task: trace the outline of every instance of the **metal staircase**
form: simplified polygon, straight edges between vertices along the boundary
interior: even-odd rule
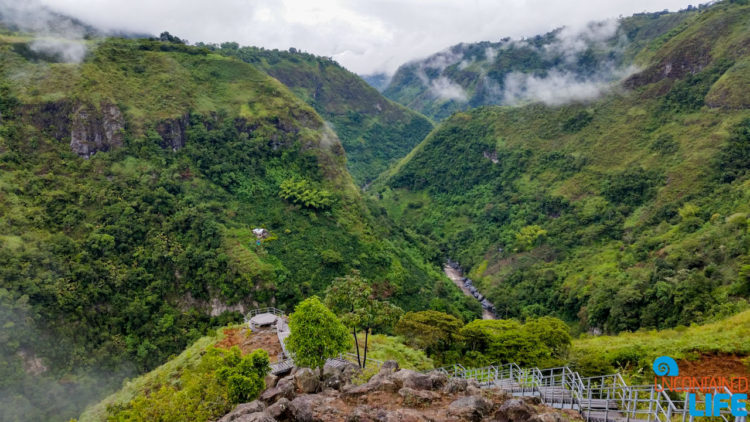
[[[452,377],[475,380],[483,387],[495,387],[506,391],[515,396],[528,396],[539,397],[541,402],[553,408],[577,410],[587,422],[693,422],[693,418],[690,414],[686,394],[682,397],[672,396],[652,385],[638,386],[631,386],[626,383],[620,374],[616,374],[584,378],[568,367],[562,367],[542,369],[534,368],[521,368],[513,363],[502,365],[492,365],[480,368],[467,368],[457,365],[435,369]],[[719,417],[713,419],[725,422],[747,422],[745,417],[735,417],[725,408]],[[733,394],[724,387],[711,392]],[[700,409],[704,408],[704,402],[699,399],[695,405]]]

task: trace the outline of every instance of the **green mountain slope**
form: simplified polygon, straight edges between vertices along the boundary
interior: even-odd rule
[[[504,39],[498,42],[461,43],[424,59],[407,63],[399,68],[384,91],[384,96],[440,121],[456,112],[484,105],[513,105],[527,101],[541,100],[549,104],[559,104],[571,100],[587,99],[593,97],[611,82],[633,71],[633,57],[643,46],[660,37],[696,14],[698,9],[691,8],[678,13],[642,13],[623,19],[592,23],[582,29],[562,28],[546,34],[519,40]]]
[[[390,216],[414,232],[430,237],[447,255],[461,262],[484,294],[495,304],[499,317],[524,317],[553,314],[580,325],[580,330],[613,332],[689,324],[745,308],[750,294],[750,237],[747,226],[750,194],[750,135],[749,82],[746,71],[750,53],[750,7],[742,2],[721,2],[694,14],[672,30],[644,45],[633,59],[642,70],[625,80],[620,93],[612,93],[594,102],[552,106],[534,104],[518,107],[484,107],[451,116],[403,161],[374,185],[373,190]]]
[[[282,82],[300,98],[315,109],[331,126],[343,144],[347,157],[347,166],[355,181],[361,185],[367,184],[414,148],[432,130],[432,124],[427,118],[387,99],[356,75],[343,68],[331,59],[300,52],[293,49],[289,51],[268,50],[252,47],[238,47],[236,43],[223,43],[220,48],[209,46],[224,55],[233,56],[252,64]]]
[[[51,48],[39,50],[31,37],[5,30],[0,35],[0,409],[0,419],[45,420],[75,416],[84,404],[118,385],[125,375],[154,367],[214,326],[241,318],[240,312],[250,307],[272,305],[284,308],[323,290],[332,279],[358,268],[374,285],[376,291],[407,309],[435,306],[466,313],[460,294],[382,215],[371,215],[346,169],[344,151],[337,137],[313,109],[295,97],[285,86],[245,62],[179,43],[121,39],[67,40],[88,51],[81,64],[63,62],[66,56]],[[257,246],[253,228],[266,228],[267,234]]]

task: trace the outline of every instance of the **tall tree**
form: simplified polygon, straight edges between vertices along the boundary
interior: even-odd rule
[[[290,314],[289,325],[291,332],[285,343],[288,350],[293,353],[296,365],[319,369],[321,376],[323,367],[327,359],[345,351],[350,347],[347,327],[336,317],[337,316],[322,303],[316,295],[298,304],[294,313]]]
[[[386,301],[378,300],[374,295],[372,289],[367,281],[360,276],[359,272],[355,270],[348,276],[336,278],[326,292],[325,304],[337,314],[351,331],[355,344],[358,362],[363,369],[366,364],[369,336],[370,331],[374,329],[384,330],[393,326],[403,314],[402,309]],[[365,331],[364,356],[361,358],[359,343],[357,335],[360,331]]]

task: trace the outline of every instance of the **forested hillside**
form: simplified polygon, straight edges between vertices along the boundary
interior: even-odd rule
[[[285,86],[247,63],[184,44],[175,37],[162,37],[166,41],[117,39],[51,40],[41,50],[33,37],[6,29],[0,35],[0,412],[0,419],[45,420],[76,416],[83,405],[119,385],[123,377],[157,366],[214,326],[238,320],[247,307],[269,305],[286,308],[305,297],[322,291],[332,279],[357,269],[372,282],[376,292],[407,309],[440,308],[468,318],[480,312],[476,305],[469,312],[461,295],[384,216],[372,216],[347,172],[342,144],[315,111],[294,96]],[[81,64],[65,52],[70,46],[83,53]],[[259,239],[251,232],[255,228],[267,229]]]
[[[361,185],[367,184],[414,148],[432,129],[432,123],[422,115],[387,99],[356,75],[350,72],[331,59],[297,51],[293,48],[288,51],[269,50],[255,47],[239,47],[237,43],[224,43],[219,46],[207,46],[221,54],[235,57],[252,64],[285,84],[295,94],[318,112],[337,134],[343,145],[347,156],[347,167],[355,181]]]
[[[677,13],[643,13],[617,20],[593,22],[582,28],[560,28],[545,34],[522,39],[505,38],[497,42],[462,43],[423,59],[404,64],[397,71],[384,91],[384,96],[440,121],[456,112],[484,105],[514,105],[537,101],[558,105],[571,101],[592,99],[607,89],[611,83],[635,71],[633,64],[634,55],[650,42],[666,35],[672,28],[677,28],[698,12],[697,8],[692,7]]]
[[[518,107],[484,107],[452,115],[396,167],[372,188],[389,215],[414,232],[429,237],[449,256],[461,262],[482,292],[494,303],[500,317],[559,316],[576,325],[578,331],[607,332],[688,325],[745,309],[750,292],[750,237],[748,233],[750,148],[750,7],[744,2],[727,1],[693,12],[672,30],[642,45],[633,60],[641,70],[620,83],[615,91],[594,101],[554,106],[536,103]],[[680,19],[685,12],[657,19]]]

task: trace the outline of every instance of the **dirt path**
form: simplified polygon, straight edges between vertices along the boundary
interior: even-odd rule
[[[444,267],[444,271],[447,276],[468,296],[475,300],[476,300],[469,289],[464,285],[463,281],[463,277],[461,273],[457,270],[453,268],[446,264]],[[497,318],[489,311],[483,308],[482,311],[482,318],[486,320],[495,319]]]

